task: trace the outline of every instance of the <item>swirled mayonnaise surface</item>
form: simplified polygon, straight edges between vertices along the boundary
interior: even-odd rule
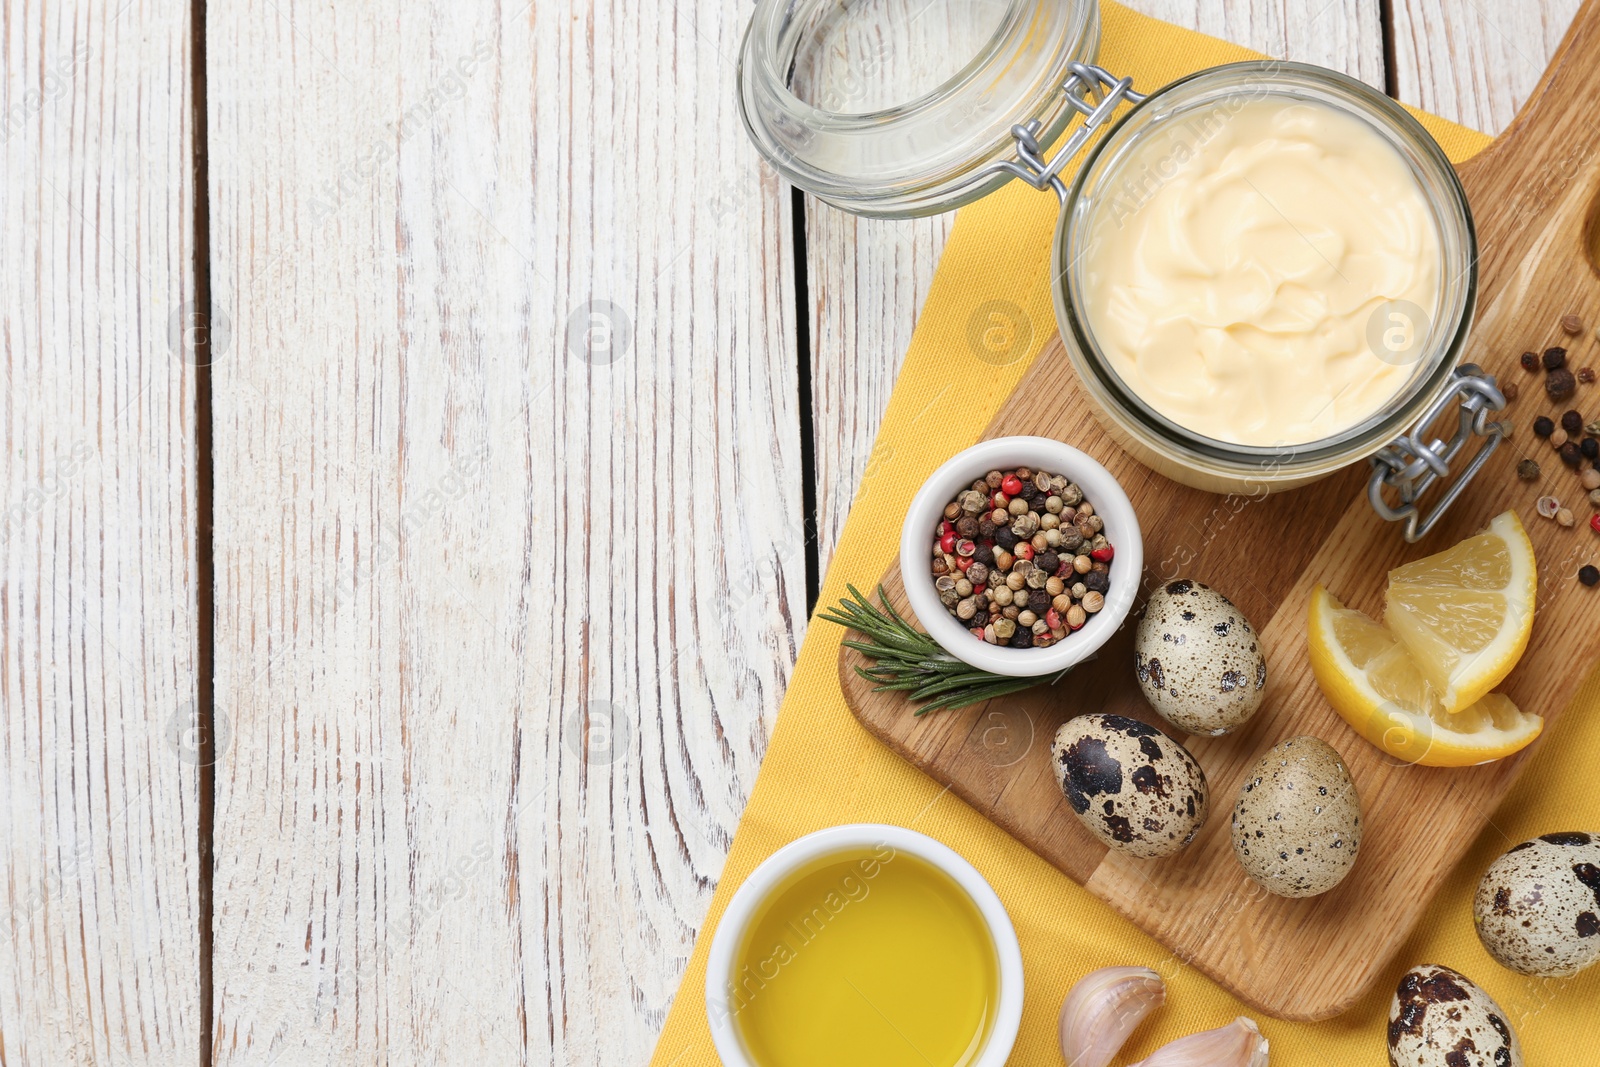
[[[1364,120],[1321,103],[1264,95],[1162,120],[1134,144],[1098,194],[1082,253],[1080,310],[1099,349],[1133,392],[1181,427],[1224,442],[1253,446],[1301,444],[1330,437],[1372,416],[1408,382],[1420,358],[1440,301],[1442,262],[1437,222],[1421,186],[1400,151]]]

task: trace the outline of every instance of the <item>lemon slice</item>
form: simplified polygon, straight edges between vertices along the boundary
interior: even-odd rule
[[[1309,657],[1317,682],[1331,705],[1362,736],[1400,761],[1434,767],[1465,767],[1504,758],[1528,746],[1542,731],[1542,717],[1522,712],[1503,694],[1489,693],[1458,713],[1446,713],[1433,688],[1404,646],[1384,627],[1358,611],[1346,608],[1320,584],[1312,595],[1309,624]]]
[[[1484,531],[1444,551],[1390,571],[1384,623],[1407,651],[1447,712],[1455,713],[1476,703],[1507,676],[1523,654],[1531,632],[1537,588],[1537,572],[1533,548],[1515,512],[1508,511],[1496,517]]]

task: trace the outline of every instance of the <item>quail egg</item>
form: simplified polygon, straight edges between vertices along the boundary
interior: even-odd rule
[[[1356,860],[1362,834],[1360,799],[1346,765],[1336,750],[1316,737],[1298,736],[1280,743],[1256,763],[1242,783],[1231,821],[1233,849],[1249,876],[1273,894],[1295,898],[1315,896],[1334,888],[1348,873]]]
[[[1424,965],[1405,973],[1391,1002],[1388,1030],[1389,1061],[1392,1067],[1522,1067],[1523,1061],[1519,1041],[1500,1007],[1488,994],[1455,970],[1437,965]]]
[[[1523,974],[1541,977],[1570,977],[1600,960],[1600,835],[1571,832],[1548,834],[1515,846],[1492,864],[1482,877],[1474,902],[1474,923],[1484,947],[1501,965]]]
[[[1201,767],[1181,745],[1146,723],[1113,714],[1086,714],[1070,720],[1057,730],[1052,747],[1055,777],[1081,822],[1098,838],[1113,849],[1142,858],[1158,858],[1179,852],[1192,841],[1208,815],[1208,787]]]
[[[1135,666],[1138,682],[1148,702],[1164,719],[1188,733],[1212,736],[1225,734],[1248,721],[1261,706],[1267,679],[1267,666],[1256,632],[1240,610],[1222,594],[1199,582],[1183,579],[1167,583],[1152,594],[1136,634]]]

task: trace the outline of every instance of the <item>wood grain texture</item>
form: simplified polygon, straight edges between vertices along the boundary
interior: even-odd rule
[[[1393,0],[1393,33],[1397,98],[1472,128],[1497,135],[1508,126],[1540,78],[1579,7],[1579,0],[1517,0],[1513,3],[1485,3],[1480,0]]]
[[[1503,509],[1515,509],[1527,526],[1541,565],[1538,614],[1529,648],[1502,688],[1522,708],[1537,709],[1553,727],[1600,653],[1592,593],[1574,580],[1592,537],[1536,517],[1532,505],[1540,493],[1582,494],[1576,478],[1526,433],[1496,452],[1426,544],[1410,547],[1372,512],[1361,489],[1366,473],[1360,466],[1300,490],[1271,497],[1220,497],[1180,487],[1140,467],[1099,429],[1056,338],[997,415],[986,436],[1036,434],[1070,441],[1107,465],[1129,491],[1146,534],[1146,588],[1182,575],[1207,582],[1227,593],[1259,627],[1271,678],[1265,708],[1235,736],[1184,739],[1209,776],[1213,816],[1195,842],[1179,856],[1152,864],[1105,851],[1071,815],[1051,774],[1044,740],[1066,719],[1088,710],[1131,715],[1159,725],[1134,684],[1129,627],[1096,660],[1048,690],[917,720],[897,694],[876,693],[854,672],[860,654],[846,649],[839,669],[848,702],[870,730],[1192,963],[1259,1009],[1284,1018],[1322,1019],[1348,1008],[1377,978],[1537,747],[1490,766],[1450,771],[1405,766],[1363,741],[1322,699],[1304,655],[1305,620],[1313,585],[1322,581],[1351,606],[1379,615],[1387,570],[1458,541]],[[1481,300],[1466,358],[1508,382],[1530,378],[1517,365],[1517,353],[1561,342],[1559,319],[1572,311],[1590,323],[1600,320],[1600,134],[1591,117],[1600,103],[1600,0],[1589,0],[1525,115],[1494,147],[1461,168],[1482,239]],[[1366,832],[1360,861],[1340,887],[1318,898],[1294,902],[1260,893],[1234,860],[1225,815],[1252,763],[1272,745],[1300,733],[1323,737],[1342,752],[1362,795]],[[1000,762],[973,742],[996,711],[1041,740],[1021,760]],[[1558,410],[1531,379],[1509,416],[1522,424]],[[1539,486],[1519,482],[1513,467],[1530,448],[1539,448],[1547,473]],[[1593,337],[1572,343],[1575,364],[1596,354]],[[902,594],[898,566],[887,576],[892,596]]]
[[[877,429],[954,216],[902,221],[858,219],[809,197],[806,201],[806,250],[810,303],[813,433],[815,449],[818,559],[824,573],[851,505],[873,467]],[[1131,0],[1128,7],[1280,57],[1332,66],[1381,88],[1385,82],[1382,33],[1377,0],[1323,0],[1311,4],[1288,0]],[[962,26],[956,15],[929,16],[923,25],[939,25],[955,39]]]
[[[189,13],[186,6],[73,3],[7,6],[0,18],[0,331],[6,378],[0,410],[0,642],[0,1061],[9,1066],[197,1064],[200,1056],[197,776],[194,722],[197,674],[194,369],[175,329],[193,300]]]
[[[748,12],[733,0],[676,9],[623,3],[421,3],[376,16],[361,7],[233,0],[209,7],[213,283],[236,336],[216,375],[217,702],[233,719],[234,742],[217,768],[216,1063],[643,1063],[674,994],[757,767],[801,637],[805,590],[789,195],[759,167],[733,107],[732,61]]]

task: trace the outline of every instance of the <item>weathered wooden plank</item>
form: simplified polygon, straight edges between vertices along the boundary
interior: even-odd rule
[[[217,701],[230,713],[235,741],[217,767],[216,1063],[624,1063],[646,1059],[709,900],[802,635],[805,588],[789,195],[757,167],[728,88],[748,7],[733,0],[678,9],[615,2],[405,4],[380,18],[357,6],[222,0],[208,10],[214,288],[234,321],[234,348],[216,372]]]
[[[0,507],[0,1012],[0,1062],[21,1067],[198,1063],[200,1055],[198,856],[195,368],[182,331],[194,302],[190,17],[186,4],[155,6],[71,2],[7,6],[0,14],[0,334],[6,375],[0,410]]]
[[[812,395],[818,511],[818,556],[825,570],[854,496],[874,461],[873,449],[878,425],[954,216],[910,221],[859,220],[808,197],[807,204],[807,248],[812,358]],[[1310,4],[1286,0],[1130,0],[1131,8],[1278,56],[1335,67],[1381,88],[1384,84],[1383,42],[1378,0],[1323,0]],[[918,20],[919,27],[943,26],[953,40],[959,39],[965,5],[949,5],[950,15],[936,10]],[[882,56],[883,78],[895,77],[894,55]]]
[[[1393,0],[1396,90],[1400,99],[1467,126],[1494,134],[1504,131],[1532,91],[1579,9],[1580,0],[1522,0],[1507,4],[1485,4],[1455,0]]]

